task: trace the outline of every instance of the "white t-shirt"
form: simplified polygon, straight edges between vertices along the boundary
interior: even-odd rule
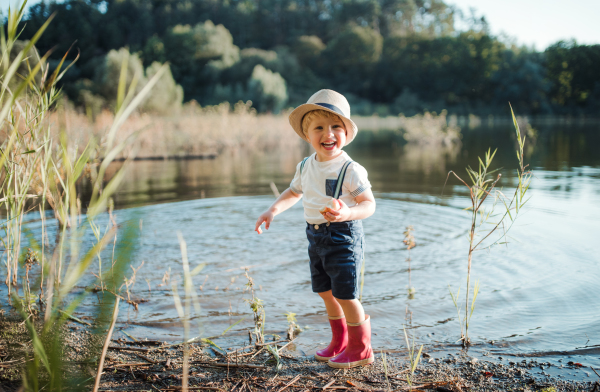
[[[338,177],[344,163],[352,159],[343,150],[339,156],[329,161],[322,162],[316,161],[316,152],[307,159],[301,174],[300,173],[301,162],[297,165],[295,175],[290,185],[290,189],[297,194],[303,194],[304,217],[309,224],[319,224],[327,222],[319,211],[333,196],[336,188]],[[357,204],[355,197],[371,187],[366,169],[357,163],[353,161],[347,168],[340,193],[340,199],[350,207]]]

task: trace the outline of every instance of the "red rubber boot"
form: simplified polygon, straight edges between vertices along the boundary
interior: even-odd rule
[[[348,344],[345,350],[340,354],[328,361],[328,366],[335,368],[350,368],[367,365],[375,361],[371,345],[371,335],[370,316],[366,315],[366,319],[359,323],[347,323],[348,333]]]
[[[329,321],[332,331],[332,338],[331,342],[327,348],[317,351],[314,356],[316,360],[325,362],[339,354],[346,348],[348,341],[348,336],[345,316],[339,316],[335,317],[329,316]]]

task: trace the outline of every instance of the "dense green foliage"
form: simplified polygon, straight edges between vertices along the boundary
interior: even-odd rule
[[[55,47],[56,61],[74,42],[82,57],[65,79],[65,92],[80,104],[94,105],[115,100],[115,93],[102,88],[111,51],[127,48],[133,62],[142,62],[146,74],[154,62],[169,62],[174,81],[157,87],[160,94],[178,100],[177,84],[183,87],[183,101],[194,99],[203,105],[251,99],[259,111],[275,111],[302,103],[314,91],[325,86],[349,95],[353,108],[360,113],[397,114],[446,109],[451,113],[495,113],[505,111],[507,100],[515,103],[522,113],[595,114],[600,107],[600,45],[578,45],[573,42],[559,42],[541,52],[509,45],[491,35],[483,18],[467,17],[441,0],[68,0],[58,3],[44,2],[32,6],[21,38],[29,38],[53,12],[56,18],[36,46],[41,53]],[[162,108],[166,113],[178,108],[182,100],[169,105],[150,103],[147,108]],[[458,32],[454,25],[461,18],[469,28]]]

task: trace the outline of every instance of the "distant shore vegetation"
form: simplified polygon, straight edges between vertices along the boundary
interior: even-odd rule
[[[125,58],[129,82],[136,76],[140,89],[160,64],[167,62],[171,68],[141,109],[162,114],[176,114],[184,102],[197,101],[202,107],[251,100],[258,113],[276,113],[303,103],[317,89],[331,88],[343,93],[349,98],[354,114],[382,116],[404,114],[408,116],[446,109],[449,114],[505,114],[508,100],[524,114],[582,115],[595,116],[600,112],[600,45],[580,45],[575,42],[558,42],[541,52],[518,46],[492,34],[484,18],[463,12],[443,1],[335,0],[234,0],[230,1],[118,0],[68,0],[61,2],[43,2],[32,4],[23,22],[20,40],[29,40],[52,13],[55,18],[36,45],[40,54],[54,48],[49,60],[50,68],[55,67],[72,44],[70,59],[79,58],[62,80],[63,91],[78,107],[97,112],[114,104],[118,94],[115,88]],[[458,21],[467,28],[457,30]]]

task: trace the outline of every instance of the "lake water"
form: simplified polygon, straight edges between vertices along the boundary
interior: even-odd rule
[[[118,326],[134,336],[181,341],[183,331],[175,309],[170,284],[160,286],[166,271],[181,283],[182,262],[177,235],[180,231],[185,239],[192,268],[203,263],[205,268],[194,279],[202,312],[194,313],[192,335],[215,336],[243,317],[247,317],[215,342],[225,348],[247,345],[247,329],[253,325],[243,269],[247,268],[257,287],[256,296],[264,301],[267,332],[285,336],[287,312],[294,312],[302,331],[295,347],[306,355],[327,344],[329,332],[324,308],[318,296],[311,291],[306,239],[301,202],[276,218],[269,231],[259,236],[253,231],[256,218],[275,200],[269,183],[273,182],[281,192],[288,186],[297,164],[309,150],[265,152],[227,151],[213,160],[149,162],[134,162],[122,188],[115,198],[118,220],[142,219],[141,242],[132,265],[143,263],[132,291],[134,297],[150,300],[140,305],[138,311],[122,305]],[[484,356],[535,355],[556,363],[574,361],[600,369],[600,178],[600,126],[536,126],[538,137],[528,148],[526,159],[534,173],[529,202],[510,232],[509,244],[474,254],[471,282],[479,281],[480,289],[471,323],[472,355]],[[366,244],[363,302],[366,312],[372,316],[374,349],[404,349],[404,324],[428,351],[446,353],[460,339],[460,327],[449,289],[465,291],[470,214],[462,209],[469,205],[467,189],[452,177],[444,187],[449,169],[466,178],[465,166],[477,166],[477,159],[490,147],[499,149],[492,167],[503,167],[501,185],[509,194],[514,184],[517,164],[512,125],[464,130],[461,148],[426,148],[406,146],[398,133],[387,131],[362,131],[346,151],[367,169],[377,201],[377,212],[364,222]],[[413,225],[417,247],[410,251],[413,295],[409,295],[408,253],[402,241],[406,226]]]

